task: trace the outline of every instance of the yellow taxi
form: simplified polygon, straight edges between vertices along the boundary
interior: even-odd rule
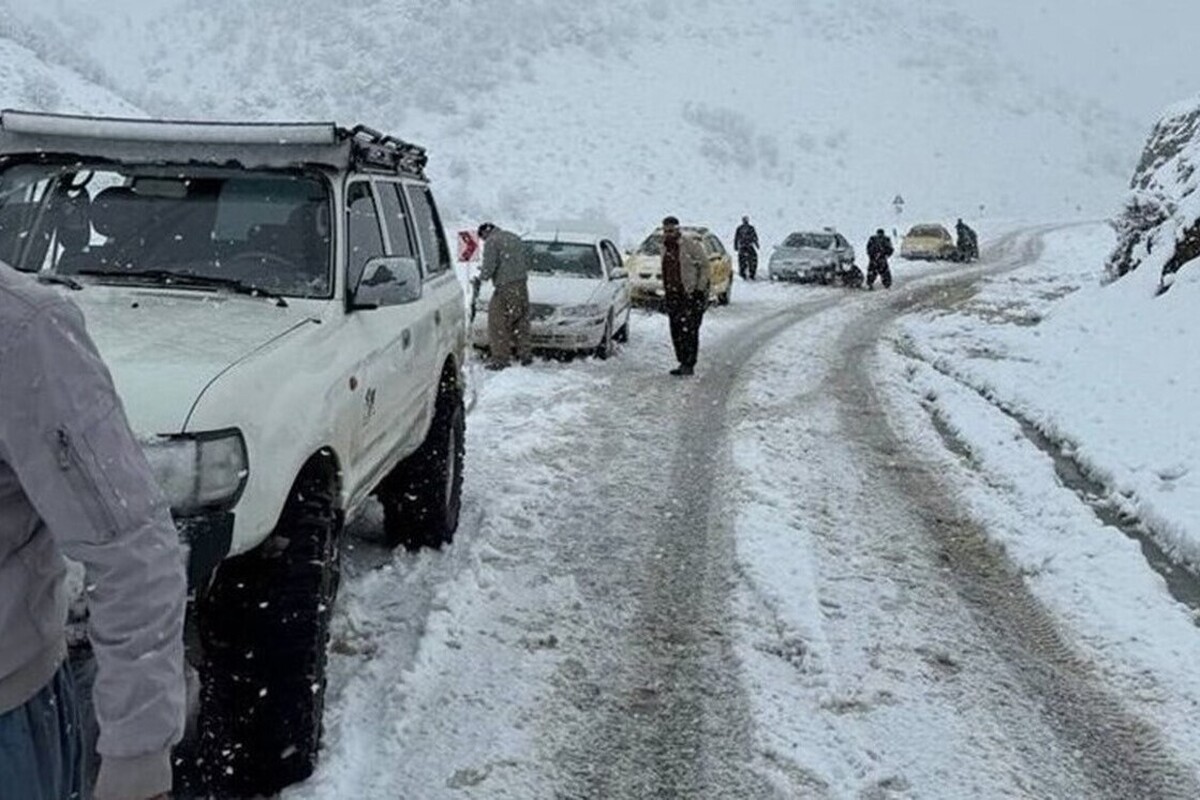
[[[954,259],[957,255],[957,247],[954,239],[946,228],[939,224],[920,224],[912,227],[903,238],[900,249],[900,258],[909,259],[942,260]]]

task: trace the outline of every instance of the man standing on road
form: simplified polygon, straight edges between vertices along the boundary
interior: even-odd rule
[[[704,313],[707,307],[710,281],[708,263],[703,247],[696,239],[682,235],[678,218],[669,215],[662,222],[663,241],[662,272],[666,306],[672,340],[679,367],[670,371],[673,376],[693,376],[699,348],[699,332]]]
[[[142,800],[165,797],[172,784],[170,749],[182,736],[185,700],[182,635],[186,590],[183,553],[164,498],[130,429],[108,372],[89,337],[78,309],[56,292],[0,264],[0,644],[0,800],[63,800],[83,797],[83,739],[72,676],[64,660],[66,608],[64,553],[86,568],[89,633],[98,666],[93,695],[99,726],[100,771],[94,794],[95,800]]]
[[[870,238],[867,243],[868,267],[867,283],[868,289],[873,289],[873,285],[877,277],[881,277],[884,288],[890,288],[892,284],[892,277],[888,260],[892,256],[894,251],[891,241],[886,235],[883,229],[877,229],[875,235]]]
[[[742,216],[742,222],[735,231],[734,246],[738,256],[739,275],[743,279],[754,280],[756,276],[759,242],[756,230],[751,224],[748,216]]]
[[[521,363],[526,365],[532,362],[530,335],[530,312],[527,280],[530,264],[529,250],[519,236],[499,228],[492,223],[486,222],[478,227],[479,238],[484,242],[483,261],[478,281],[492,280],[494,289],[488,311],[488,332],[490,355],[488,369],[500,370],[509,366],[514,352]]]
[[[956,232],[957,240],[956,244],[958,259],[964,262],[969,262],[978,259],[978,246],[975,232],[959,217],[956,224]]]

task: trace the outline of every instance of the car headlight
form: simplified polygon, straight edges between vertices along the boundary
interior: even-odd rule
[[[593,304],[585,304],[587,305],[567,306],[561,308],[560,313],[565,317],[597,317],[603,315],[603,310],[599,305]]]
[[[144,448],[146,458],[166,497],[173,513],[180,517],[193,516],[202,512],[228,510],[237,502],[248,476],[248,461],[245,443],[240,431],[229,429],[220,431],[164,437],[148,442]]]

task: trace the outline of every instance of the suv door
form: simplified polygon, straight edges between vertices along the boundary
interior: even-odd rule
[[[433,359],[431,381],[427,388],[426,407],[431,409],[436,399],[442,366],[446,355],[454,353],[459,370],[466,339],[466,311],[463,290],[454,271],[450,251],[436,205],[429,187],[423,183],[408,181],[403,184],[405,198],[411,213],[412,227],[419,250],[423,273],[426,301],[431,309],[432,321],[429,331]]]
[[[357,488],[376,482],[384,472],[418,446],[422,435],[420,393],[413,378],[419,346],[414,334],[424,301],[349,311],[348,325],[357,358],[351,384],[360,398],[358,423],[355,429],[353,460]],[[381,204],[369,179],[362,177],[349,180],[345,189],[347,290],[350,297],[369,259],[388,254],[380,211]]]

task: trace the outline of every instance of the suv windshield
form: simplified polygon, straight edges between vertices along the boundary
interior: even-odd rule
[[[912,228],[908,234],[911,237],[919,237],[942,238],[948,234],[941,228],[937,226],[917,226]]]
[[[18,164],[0,173],[0,259],[23,271],[62,275],[91,274],[101,280],[142,278],[159,282],[176,279],[184,287],[190,277],[199,283],[208,279],[261,288],[280,295],[321,298],[332,297],[329,195],[324,182],[312,174],[224,169],[74,163],[70,165]]]
[[[538,241],[529,241],[526,245],[530,248],[531,262],[531,271],[537,273],[551,273],[578,277],[595,278],[603,278],[602,267],[595,247],[591,245]]]
[[[805,233],[792,233],[785,241],[783,246],[790,248],[800,248],[829,249],[833,246],[834,240],[834,236],[827,234]]]

